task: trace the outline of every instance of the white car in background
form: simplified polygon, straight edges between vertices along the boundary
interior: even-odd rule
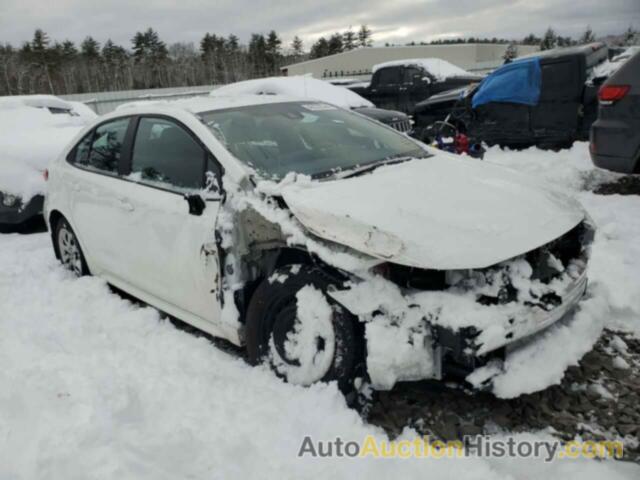
[[[19,96],[0,97],[0,226],[20,224],[27,221],[41,213],[45,182],[43,175],[49,162],[56,158],[78,131],[97,117],[86,105],[76,102],[69,102],[50,95]]]
[[[210,95],[216,97],[242,94],[263,95],[281,95],[300,98],[308,98],[321,101],[351,110],[381,122],[401,132],[410,134],[412,130],[412,122],[409,116],[402,112],[386,109],[377,108],[373,103],[345,87],[313,78],[309,76],[293,76],[291,77],[270,77],[243,81],[221,86],[213,90]]]
[[[500,358],[530,337],[566,317],[585,292],[587,261],[594,228],[579,204],[507,169],[437,151],[365,117],[324,102],[276,95],[239,95],[130,106],[105,116],[82,131],[50,166],[45,213],[57,258],[77,275],[94,274],[143,301],[206,332],[246,347],[251,363],[267,362],[284,379],[299,384],[336,380],[343,391],[351,391],[361,377],[368,377],[375,388],[388,389],[397,381],[467,375]],[[553,367],[533,364],[533,370]]]

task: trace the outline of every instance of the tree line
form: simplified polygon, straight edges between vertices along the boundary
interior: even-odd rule
[[[587,44],[597,41],[597,37],[589,25],[585,30],[578,38],[574,38],[557,34],[553,28],[549,27],[541,37],[539,37],[532,33],[519,40],[494,37],[490,38],[484,37],[461,37],[441,39],[434,40],[430,42],[418,42],[413,41],[405,44],[406,46],[427,45],[440,45],[474,43],[505,44],[520,45],[528,45],[539,46],[541,50],[546,50],[559,47],[564,47]],[[615,36],[616,37],[611,43],[616,46],[622,46],[635,45],[640,43],[640,33],[631,26],[623,34]],[[392,44],[387,43],[386,46],[392,46]]]
[[[63,94],[151,88],[221,84],[253,78],[277,75],[283,66],[310,58],[316,58],[372,44],[371,31],[364,24],[356,33],[351,30],[327,38],[321,37],[312,45],[310,54],[306,52],[301,37],[295,36],[290,45],[284,46],[281,38],[274,29],[267,34],[253,33],[244,45],[236,35],[223,36],[207,32],[197,46],[192,43],[180,42],[167,45],[153,28],[135,33],[128,48],[108,40],[102,45],[90,35],[77,45],[71,41],[52,41],[42,29],[35,30],[32,40],[16,47],[8,43],[0,45],[0,95],[17,95],[42,93],[59,95]]]
[[[51,41],[47,33],[40,29],[35,30],[32,40],[16,47],[8,43],[0,45],[0,95],[14,95],[43,93],[59,95],[63,94],[151,88],[221,84],[252,78],[278,75],[281,67],[311,58],[318,58],[359,48],[371,47],[374,35],[367,25],[361,25],[356,32],[352,28],[316,39],[307,53],[301,39],[297,36],[285,47],[281,38],[274,29],[267,34],[253,33],[244,45],[236,35],[223,36],[207,32],[197,46],[192,43],[180,42],[167,45],[153,28],[135,33],[128,48],[108,40],[101,44],[90,35],[77,45],[71,41]],[[500,43],[509,45],[505,58],[517,56],[517,45],[538,45],[543,50],[558,47],[589,43],[596,40],[594,32],[588,27],[578,39],[556,34],[550,27],[541,38],[531,33],[519,41],[501,38],[465,38],[443,39],[421,44]],[[630,26],[626,32],[615,37],[614,44],[627,45],[640,43],[640,34]],[[406,45],[418,45],[413,41]]]
[[[62,42],[51,41],[47,33],[39,29],[35,31],[32,40],[17,48],[8,43],[0,45],[0,95],[33,94],[40,93],[61,94],[136,89],[218,84],[278,74],[280,67],[307,58],[301,39],[296,36],[289,47],[283,48],[282,38],[274,31],[265,34],[252,34],[247,44],[242,44],[236,35],[225,36],[206,33],[197,46],[192,43],[180,42],[167,45],[151,27],[134,35],[129,49],[108,40],[102,45],[90,35],[77,45],[68,40]]]

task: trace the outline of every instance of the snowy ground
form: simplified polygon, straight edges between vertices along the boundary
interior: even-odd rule
[[[548,464],[540,460],[495,460],[468,458],[463,460],[299,459],[297,453],[306,434],[320,440],[344,439],[362,441],[368,433],[385,439],[386,431],[364,421],[354,410],[349,409],[333,384],[302,388],[284,384],[263,368],[249,368],[242,359],[213,347],[208,340],[177,329],[152,309],[138,306],[112,292],[104,282],[96,278],[75,279],[56,264],[46,233],[29,235],[0,235],[0,428],[0,479],[119,478],[151,479],[200,478],[384,478],[395,476],[469,479],[506,478],[639,478],[640,467],[631,463],[585,460],[559,460]],[[571,150],[558,153],[530,151],[509,154],[492,148],[485,158],[561,184],[581,200],[599,226],[590,269],[591,288],[607,305],[606,327],[640,338],[640,196],[599,196],[589,190],[616,177],[592,170],[585,144],[578,144]],[[520,437],[546,438],[550,433],[519,433]],[[400,435],[412,439],[416,432],[407,427]]]

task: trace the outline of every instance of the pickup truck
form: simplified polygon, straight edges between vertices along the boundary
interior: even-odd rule
[[[606,77],[607,47],[601,43],[550,50],[519,58],[498,68],[477,85],[441,93],[417,104],[414,110],[415,136],[429,143],[438,131],[437,125],[446,121],[446,128],[454,127],[459,132],[467,135],[471,143],[482,142],[515,148],[523,148],[534,145],[544,148],[561,148],[569,146],[576,140],[588,140],[589,130],[597,115],[597,89]]]
[[[435,58],[421,58],[386,62],[374,66],[370,84],[358,83],[344,86],[374,103],[376,107],[380,108],[400,111],[412,115],[415,105],[433,95],[453,88],[465,86],[482,80],[482,76],[472,74],[446,61]]]

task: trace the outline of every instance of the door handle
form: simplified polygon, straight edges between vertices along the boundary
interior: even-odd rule
[[[133,204],[126,198],[119,198],[118,201],[121,207],[125,210],[131,212],[135,210],[135,208]]]

